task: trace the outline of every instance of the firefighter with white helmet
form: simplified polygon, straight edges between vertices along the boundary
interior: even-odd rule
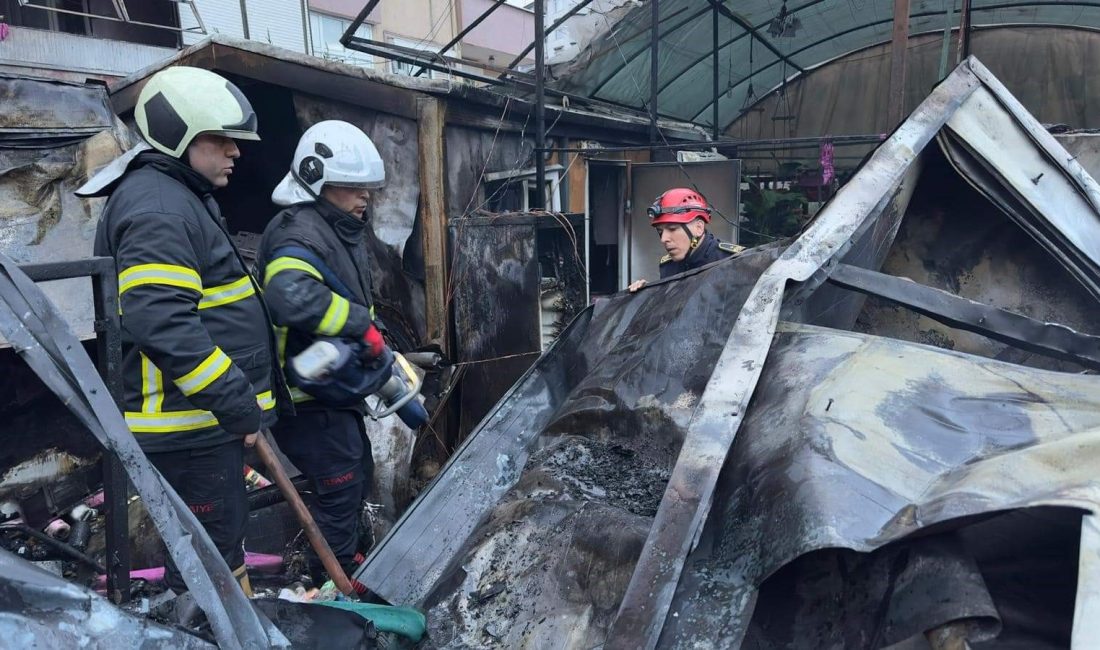
[[[225,78],[206,70],[180,66],[159,71],[143,86],[134,111],[143,142],[103,170],[77,193],[86,196],[109,196],[97,228],[94,253],[113,256],[117,266],[123,342],[124,418],[146,454],[203,525],[248,594],[243,545],[248,509],[242,475],[244,447],[253,445],[258,431],[275,423],[275,405],[290,407],[290,397],[276,359],[274,333],[257,285],[229,237],[213,191],[227,186],[240,156],[237,140],[259,140],[256,113],[241,91]],[[165,582],[176,592],[186,591],[186,584],[169,556]]]
[[[338,338],[360,350],[363,358],[383,365],[385,343],[375,319],[370,258],[366,246],[371,191],[384,186],[384,164],[369,136],[348,122],[329,120],[312,125],[300,138],[288,173],[272,193],[272,201],[285,208],[267,225],[260,245],[257,263],[281,342],[280,354],[285,364],[321,337]],[[282,451],[315,485],[311,511],[334,554],[350,573],[360,560],[360,510],[371,483],[373,468],[370,443],[365,434],[363,395],[338,396],[319,391],[297,377],[292,364],[286,365],[298,414],[281,420],[272,431]],[[311,557],[311,572],[320,578],[321,566],[316,557]],[[377,368],[388,377],[389,366]]]

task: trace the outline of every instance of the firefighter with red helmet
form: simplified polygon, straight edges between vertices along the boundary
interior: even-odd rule
[[[660,275],[662,279],[720,260],[741,251],[743,247],[720,241],[707,230],[712,211],[704,197],[698,192],[689,188],[673,188],[661,194],[647,210],[652,225],[657,232],[666,253],[660,260]],[[636,291],[647,283],[643,278],[632,283],[627,287],[630,292]]]

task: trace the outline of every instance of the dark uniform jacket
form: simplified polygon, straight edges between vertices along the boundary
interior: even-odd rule
[[[256,286],[228,236],[208,181],[182,162],[158,153],[141,153],[110,194],[96,232],[95,254],[114,256],[118,273],[123,346],[124,413],[127,423],[146,453],[164,452],[226,443],[274,423],[277,397],[289,405],[289,396],[274,357],[274,335]]]
[[[743,250],[740,246],[719,241],[712,233],[707,232],[698,246],[683,260],[679,262],[673,261],[670,254],[662,257],[659,263],[661,280],[665,278],[718,261]]]
[[[280,212],[265,229],[258,253],[258,275],[263,278],[264,291],[276,325],[280,359],[284,363],[314,342],[318,336],[343,337],[361,339],[373,321],[372,281],[369,256],[364,245],[366,222],[340,210],[325,201],[294,205]],[[307,409],[321,407],[305,393],[292,386],[291,390],[295,402]]]

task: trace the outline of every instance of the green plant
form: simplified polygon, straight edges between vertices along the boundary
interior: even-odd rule
[[[740,234],[740,244],[752,247],[797,234],[807,220],[807,197],[797,190],[777,190],[766,188],[747,175],[742,178],[748,185],[748,190],[742,194],[743,211],[744,217]]]

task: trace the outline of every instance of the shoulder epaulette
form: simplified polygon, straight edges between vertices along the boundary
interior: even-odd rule
[[[659,263],[660,264],[664,264],[672,261],[672,257],[671,254],[667,254],[660,258]]]
[[[725,252],[732,254],[736,254],[741,252],[745,250],[745,246],[736,245],[731,243],[721,242],[718,245],[719,249]]]

